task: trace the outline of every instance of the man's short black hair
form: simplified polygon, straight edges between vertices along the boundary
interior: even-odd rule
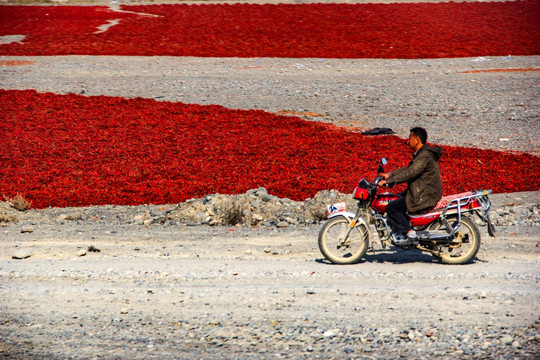
[[[426,144],[427,140],[427,131],[423,128],[419,127],[415,127],[410,130],[411,133],[419,138],[422,144]]]

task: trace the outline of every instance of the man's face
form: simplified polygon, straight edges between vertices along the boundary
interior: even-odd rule
[[[420,142],[419,138],[412,133],[411,132],[408,141],[408,146],[413,150],[417,150],[417,146],[421,143]]]

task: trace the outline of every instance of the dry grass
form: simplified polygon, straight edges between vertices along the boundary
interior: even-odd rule
[[[313,207],[315,208],[311,209],[310,214],[315,221],[318,222],[322,221],[327,219],[327,213],[326,208],[321,206],[322,207]]]
[[[222,208],[222,219],[224,224],[229,225],[233,225],[241,224],[243,220],[243,211],[241,205],[236,201],[232,201],[224,204]]]
[[[12,197],[8,197],[4,195],[4,200],[9,203],[12,207],[19,211],[25,211],[30,209],[32,204],[29,200],[26,199],[19,193]]]
[[[4,223],[15,222],[17,221],[17,218],[11,215],[6,214],[2,213],[0,213],[0,223]]]

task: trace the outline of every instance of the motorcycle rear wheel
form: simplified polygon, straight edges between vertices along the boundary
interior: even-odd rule
[[[351,264],[356,263],[364,256],[367,251],[369,243],[369,232],[366,225],[360,221],[352,230],[349,235],[347,245],[339,245],[350,226],[350,221],[346,218],[342,216],[338,216],[326,222],[320,231],[318,241],[319,249],[326,259],[335,264]]]
[[[456,235],[454,239],[447,244],[443,244],[439,245],[440,252],[436,256],[440,259],[442,263],[449,264],[463,264],[470,263],[478,253],[481,243],[480,234],[475,224],[469,219],[465,217],[461,217],[461,226],[456,230]],[[430,230],[437,230],[445,226],[441,222],[437,222],[430,227]],[[451,226],[454,227],[458,221],[457,218],[449,218],[448,221]]]

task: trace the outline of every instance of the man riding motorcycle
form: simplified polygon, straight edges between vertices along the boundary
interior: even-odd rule
[[[442,196],[442,186],[439,167],[437,162],[442,157],[442,150],[440,147],[427,145],[427,134],[426,130],[420,127],[415,127],[410,130],[410,135],[408,141],[408,146],[414,151],[413,158],[406,167],[387,173],[380,174],[383,178],[378,185],[382,186],[386,184],[397,184],[407,182],[408,186],[405,192],[396,200],[390,202],[386,209],[389,222],[393,232],[398,235],[396,241],[396,245],[406,245],[414,242],[417,238],[416,232],[411,228],[407,213],[415,213],[435,206]]]

